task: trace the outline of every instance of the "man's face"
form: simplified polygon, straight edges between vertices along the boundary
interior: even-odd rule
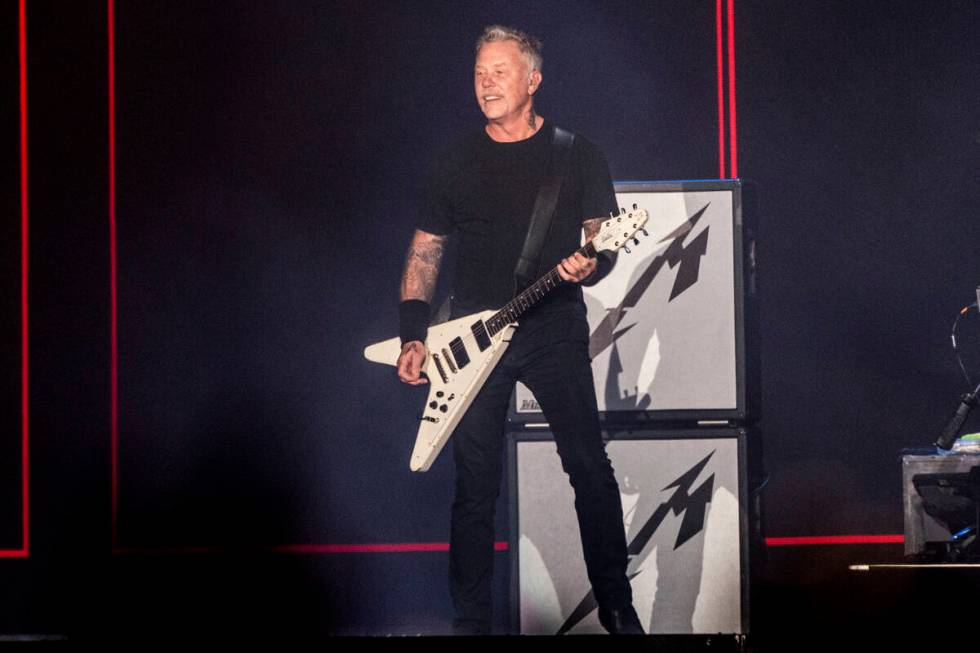
[[[540,74],[537,70],[529,76],[527,61],[514,40],[486,43],[479,51],[476,61],[474,76],[475,93],[479,106],[489,121],[504,121],[518,117],[525,111],[530,102],[530,97],[536,89],[540,81]]]

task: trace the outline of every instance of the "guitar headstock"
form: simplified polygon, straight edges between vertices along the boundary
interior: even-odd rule
[[[648,219],[648,212],[643,209],[638,209],[634,203],[631,210],[622,209],[618,215],[612,215],[602,222],[598,234],[590,241],[596,252],[607,250],[615,251],[623,247],[628,253],[629,250],[626,246],[632,240],[635,244],[639,243],[637,233],[642,231],[644,235],[648,235],[643,227]]]

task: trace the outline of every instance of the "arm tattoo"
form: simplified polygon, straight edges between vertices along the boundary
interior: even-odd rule
[[[582,226],[585,233],[586,241],[590,241],[599,233],[601,225],[604,219],[602,218],[594,218],[583,221]]]
[[[417,230],[407,251],[405,265],[401,282],[400,301],[418,299],[431,303],[435,292],[446,236],[440,236]]]

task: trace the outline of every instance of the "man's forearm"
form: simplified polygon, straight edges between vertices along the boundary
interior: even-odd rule
[[[431,304],[435,291],[444,248],[447,237],[416,230],[406,255],[406,259],[400,289],[400,301],[421,300]]]

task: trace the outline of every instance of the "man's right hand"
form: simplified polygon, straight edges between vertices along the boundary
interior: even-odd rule
[[[427,378],[421,374],[422,368],[427,355],[426,348],[423,342],[417,340],[404,343],[397,364],[397,373],[400,380],[408,384],[415,385],[419,385],[428,383]]]

